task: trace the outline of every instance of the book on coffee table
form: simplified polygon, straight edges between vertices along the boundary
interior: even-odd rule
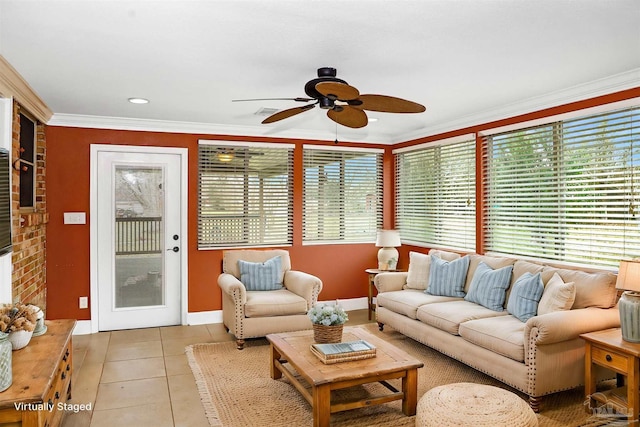
[[[321,344],[311,344],[310,348],[313,354],[317,356],[325,364],[365,359],[375,357],[376,353],[376,347],[364,340],[357,340],[348,342]]]

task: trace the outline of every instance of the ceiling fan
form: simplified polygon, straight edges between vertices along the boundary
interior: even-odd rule
[[[312,109],[317,105],[321,108],[327,110],[327,116],[335,122],[350,128],[360,128],[367,125],[368,119],[364,110],[393,113],[419,113],[425,111],[425,107],[421,104],[395,97],[375,94],[361,94],[355,87],[351,86],[345,81],[336,77],[337,72],[335,68],[323,67],[317,70],[318,77],[306,83],[304,89],[309,98],[300,97],[292,98],[270,98],[234,100],[234,102],[243,101],[276,100],[290,100],[309,104],[300,107],[296,107],[280,111],[266,118],[262,123],[266,124],[276,122]]]

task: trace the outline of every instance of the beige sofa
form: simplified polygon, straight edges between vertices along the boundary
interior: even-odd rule
[[[228,331],[235,335],[238,349],[243,349],[245,339],[267,336],[267,334],[294,331],[313,328],[311,322],[306,312],[317,303],[319,293],[322,289],[322,281],[317,277],[307,273],[292,270],[288,251],[279,249],[273,250],[228,250],[223,252],[223,271],[218,278],[218,284],[222,291],[223,322]],[[249,290],[240,280],[242,276],[239,261],[251,263],[264,263],[278,256],[280,268],[277,279],[280,286],[274,290]]]
[[[528,395],[531,406],[537,413],[543,396],[583,385],[585,345],[579,334],[620,326],[615,285],[616,275],[609,272],[564,269],[517,259],[470,254],[463,292],[468,295],[475,271],[483,263],[482,271],[505,268],[511,270],[509,287],[506,291],[503,311],[495,311],[460,297],[426,294],[433,257],[451,261],[458,259],[460,255],[450,252],[430,250],[429,255],[411,252],[409,272],[388,272],[377,275],[374,282],[378,290],[376,316],[381,331],[386,325],[436,350],[491,376]],[[506,310],[513,285],[521,276],[528,272],[527,279],[539,273],[545,287],[542,295],[545,305],[536,308],[545,314],[537,313],[524,322]],[[612,376],[602,369],[597,375],[601,379]]]

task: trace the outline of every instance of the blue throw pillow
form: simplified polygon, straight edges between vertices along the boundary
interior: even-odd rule
[[[476,303],[495,311],[504,311],[503,305],[505,301],[506,291],[510,284],[512,270],[513,266],[510,265],[499,269],[494,270],[484,262],[480,262],[474,273],[467,295],[465,296],[465,300]]]
[[[539,272],[534,275],[527,271],[515,281],[507,305],[507,311],[514,316],[523,322],[536,315],[539,303],[544,291],[544,285]]]
[[[469,257],[467,256],[448,262],[443,260],[436,256],[432,256],[430,269],[428,286],[425,292],[432,295],[458,297],[465,297],[464,288],[469,262]]]
[[[281,256],[277,256],[262,263],[256,263],[239,260],[238,263],[241,276],[240,280],[244,285],[247,291],[265,291],[282,289],[283,286],[280,282],[280,275],[282,267]]]

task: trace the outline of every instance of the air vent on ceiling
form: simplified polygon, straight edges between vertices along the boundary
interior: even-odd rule
[[[279,111],[281,111],[279,109],[266,107],[261,107],[257,112],[256,110],[255,115],[266,116],[270,116],[274,114]]]

